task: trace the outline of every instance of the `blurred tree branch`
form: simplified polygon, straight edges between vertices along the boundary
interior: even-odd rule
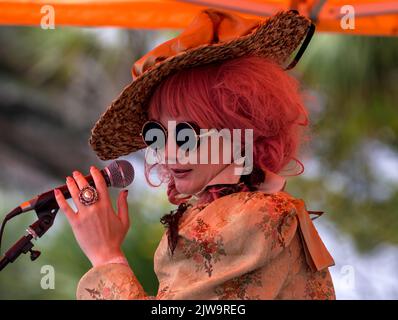
[[[89,165],[98,161],[88,144],[90,130],[100,115],[126,84],[131,81],[130,70],[133,62],[144,54],[151,40],[158,33],[135,30],[120,30],[113,33],[123,45],[109,46],[97,38],[95,31],[82,32],[78,29],[70,28],[63,28],[53,32],[49,32],[39,29],[20,27],[20,28],[0,28],[0,43],[7,44],[0,46],[0,134],[1,162],[5,164],[0,172],[0,179],[7,189],[13,188],[29,190],[46,183],[57,177],[63,177],[76,168],[87,169]],[[17,172],[13,168],[19,168]]]

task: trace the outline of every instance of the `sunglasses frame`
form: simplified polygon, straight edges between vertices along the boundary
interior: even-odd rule
[[[214,131],[214,129],[212,129],[208,130],[208,132],[201,134],[198,133],[199,130],[200,132],[200,128],[196,123],[188,121],[184,121],[176,123],[176,127],[180,124],[185,124],[189,126],[191,128],[195,135],[196,141],[194,148],[191,150],[196,150],[199,144],[199,140],[203,137],[205,137],[211,135]],[[149,123],[154,123],[160,126],[163,131],[165,135],[166,140],[167,142],[168,136],[168,131],[161,122],[154,120],[147,120],[142,126],[141,130],[140,135],[145,145],[150,148],[150,147],[145,140],[143,132],[144,127]],[[177,140],[176,144],[179,148]]]

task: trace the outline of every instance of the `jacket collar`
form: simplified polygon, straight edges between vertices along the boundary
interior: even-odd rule
[[[201,196],[205,189],[209,186],[220,184],[237,184],[239,181],[243,168],[243,164],[233,162],[222,170],[215,176],[198,192],[192,195],[192,197],[189,202],[193,201],[194,202]],[[267,193],[273,193],[284,190],[286,185],[286,178],[279,175],[267,169],[265,171],[265,181],[259,185],[258,190],[263,191]],[[188,195],[179,195],[182,197],[186,197]]]
[[[243,169],[243,164],[238,164],[234,162],[226,167],[203,187],[204,188],[196,194],[200,194],[207,187],[212,185],[221,184],[237,184],[241,176],[240,173]],[[265,192],[270,193],[274,193],[280,191],[284,189],[286,184],[286,178],[274,173],[266,168],[265,173],[265,181],[259,185],[258,189]]]

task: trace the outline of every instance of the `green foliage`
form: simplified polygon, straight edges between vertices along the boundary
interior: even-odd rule
[[[315,180],[298,179],[290,182],[291,193],[306,199],[308,203],[321,201],[322,208],[341,230],[348,233],[354,238],[359,249],[366,252],[385,242],[398,244],[397,181],[390,183],[373,168],[373,162],[379,168],[383,168],[382,159],[374,145],[382,146],[393,153],[398,162],[398,92],[397,88],[398,78],[398,38],[361,37],[357,36],[321,35],[316,37],[309,47],[298,67],[299,73],[306,88],[314,89],[320,98],[311,115],[314,143],[311,149],[314,157],[319,164],[319,177]],[[332,176],[341,176],[344,181],[337,191],[330,189]],[[314,196],[312,190],[318,190]]]

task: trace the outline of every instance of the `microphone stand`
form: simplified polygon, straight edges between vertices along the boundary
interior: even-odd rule
[[[35,222],[26,230],[28,234],[22,237],[1,257],[0,264],[0,271],[6,267],[9,263],[13,263],[22,253],[25,254],[30,252],[30,257],[31,261],[36,260],[40,256],[41,252],[36,250],[32,249],[34,245],[31,240],[39,238],[46,233],[53,224],[56,215],[59,209],[58,203],[54,200],[52,201],[48,201],[40,205],[35,208],[36,213],[39,219]]]

